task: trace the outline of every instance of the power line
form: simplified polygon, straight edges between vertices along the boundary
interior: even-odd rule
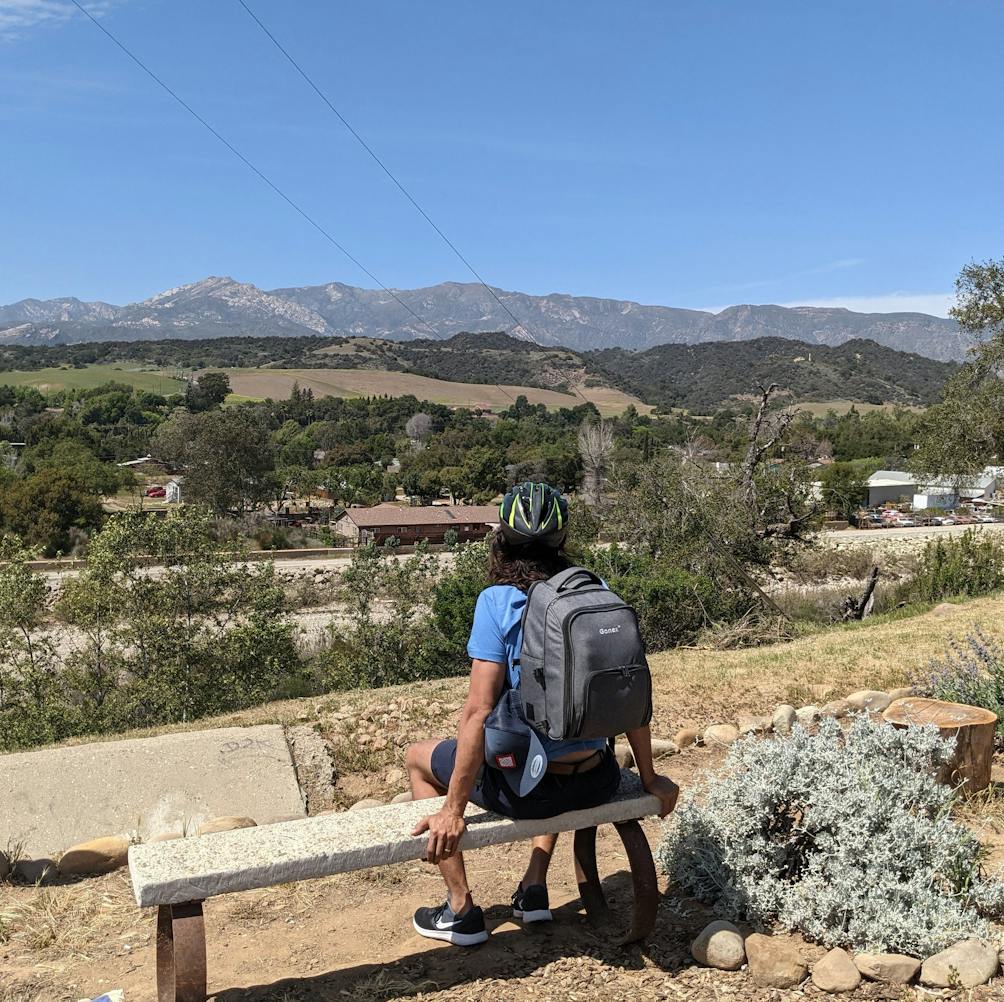
[[[416,320],[431,332],[434,339],[445,340],[434,327],[388,287],[325,228],[252,162],[121,41],[76,0],[70,0],[98,29],[222,144],[249,169],[366,275],[410,314]],[[496,383],[497,389],[512,401],[512,396]]]
[[[310,76],[255,13],[244,0],[236,0],[273,44],[351,134],[386,175],[470,272],[506,313],[517,327],[523,330],[538,347],[544,347],[528,326],[520,320],[481,275],[469,260],[437,224],[367,142],[338,109]]]
[[[282,43],[244,0],[236,0],[277,49],[342,124],[468,270],[511,319],[516,328],[522,329],[533,343],[540,348],[545,347],[529,326],[518,318],[510,308],[487,282],[470,261],[434,220],[370,145],[338,109],[331,100]],[[573,384],[571,388],[573,393],[588,403],[588,398]],[[501,391],[501,386],[495,385]]]
[[[439,334],[431,324],[425,320],[393,291],[385,285],[327,230],[241,152],[96,18],[77,0],[69,1],[82,13],[112,42],[249,169],[349,260],[408,312],[411,316],[439,338]]]

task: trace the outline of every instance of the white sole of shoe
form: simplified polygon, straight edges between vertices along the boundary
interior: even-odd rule
[[[552,921],[553,917],[550,909],[544,909],[524,911],[514,909],[513,914],[515,918],[521,920],[524,924],[528,924],[536,922]]]
[[[449,930],[435,930],[422,927],[413,918],[413,927],[417,933],[423,937],[448,942],[454,945],[463,946],[471,946],[480,944],[487,941],[489,937],[487,930],[476,933],[460,933]]]

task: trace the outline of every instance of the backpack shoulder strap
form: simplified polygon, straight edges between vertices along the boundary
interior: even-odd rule
[[[546,583],[558,594],[585,587],[604,587],[601,579],[591,571],[583,567],[572,566],[552,576]]]

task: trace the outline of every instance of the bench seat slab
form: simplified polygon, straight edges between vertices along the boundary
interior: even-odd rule
[[[129,852],[129,865],[136,901],[142,907],[169,905],[202,900],[219,895],[419,859],[424,855],[428,837],[409,834],[419,819],[441,808],[443,797],[329,815],[172,841],[132,846]],[[659,799],[644,792],[635,773],[624,771],[617,795],[605,805],[541,820],[512,820],[469,804],[465,817],[468,826],[461,848],[468,850],[525,840],[540,834],[595,828],[599,824],[631,821],[658,813]]]

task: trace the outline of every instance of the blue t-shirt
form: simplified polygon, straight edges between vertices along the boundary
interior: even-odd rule
[[[527,600],[526,593],[511,585],[493,585],[483,590],[478,597],[467,652],[472,659],[484,660],[507,665],[510,688],[518,688],[520,681],[520,665],[513,662],[518,658],[522,643],[522,614]],[[550,760],[558,759],[572,752],[604,748],[606,739],[556,741],[537,732]]]

